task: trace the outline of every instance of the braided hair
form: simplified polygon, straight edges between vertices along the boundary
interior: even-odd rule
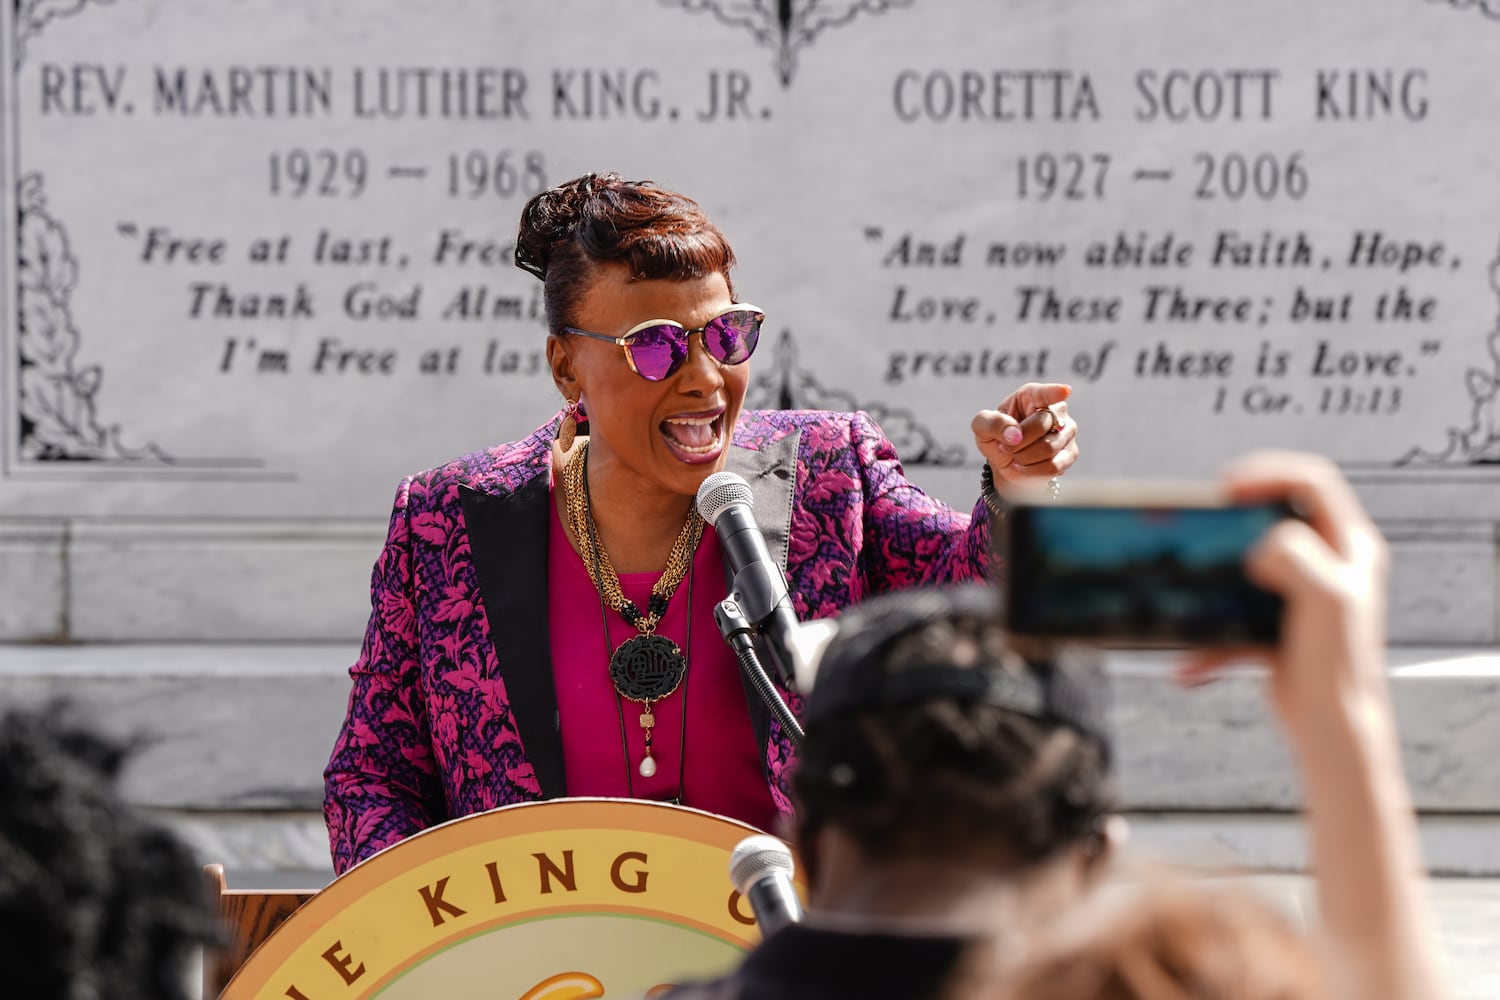
[[[893,704],[872,704],[810,720],[793,781],[798,800],[799,838],[809,844],[819,829],[832,824],[849,834],[870,857],[953,857],[1011,867],[1028,866],[1072,845],[1088,846],[1113,807],[1108,748],[1101,735],[1087,733],[1055,718],[957,694],[924,697]],[[914,591],[882,597],[846,614],[823,662],[853,643],[862,674],[849,688],[868,689],[874,676],[894,688],[908,671],[1004,671],[1048,685],[1050,672],[1076,670],[1072,663],[1028,663],[1010,650],[987,588],[964,591]]]

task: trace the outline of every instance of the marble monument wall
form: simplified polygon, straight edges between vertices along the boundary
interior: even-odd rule
[[[1500,518],[1500,130],[1500,4],[1493,0],[1266,0],[1253,4],[1063,0],[456,0],[450,3],[106,0],[19,0],[0,9],[0,227],[0,639],[354,639],[363,627],[367,575],[399,477],[539,426],[559,404],[544,365],[540,283],[510,264],[518,208],[535,190],[592,169],[652,178],[698,197],[736,245],[738,291],[769,314],[751,390],[752,405],[867,409],[881,419],[918,483],[967,507],[978,483],[968,417],[1027,379],[1071,381],[1086,452],[1075,475],[1207,477],[1230,455],[1261,446],[1315,449],[1345,467],[1394,543],[1393,638],[1410,642],[1491,643],[1496,635],[1495,534]]]

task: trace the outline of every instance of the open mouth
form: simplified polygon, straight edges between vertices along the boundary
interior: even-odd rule
[[[691,464],[714,461],[724,449],[724,411],[709,414],[685,414],[673,416],[661,422],[659,429],[671,450],[682,460]]]

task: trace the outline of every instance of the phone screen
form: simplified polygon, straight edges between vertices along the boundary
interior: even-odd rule
[[[1209,507],[1121,506],[1014,506],[1006,515],[1009,558],[1004,572],[1008,628],[1020,635],[1126,645],[1185,646],[1277,642],[1282,604],[1280,598],[1252,585],[1243,573],[1245,554],[1274,522],[1290,514],[1282,504]]]

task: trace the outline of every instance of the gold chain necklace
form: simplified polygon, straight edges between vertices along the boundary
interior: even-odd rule
[[[651,634],[665,611],[667,603],[684,579],[701,536],[704,522],[695,509],[691,512],[670,550],[665,570],[653,586],[647,611],[644,615],[622,592],[617,574],[607,553],[598,543],[591,512],[586,477],[586,461],[588,446],[586,441],[565,468],[563,476],[564,498],[570,529],[581,548],[588,550],[581,552],[591,580],[608,606],[615,610],[643,634]]]
[[[645,615],[624,594],[608,554],[599,543],[592,515],[586,472],[587,442],[583,443],[563,471],[564,510],[591,580],[605,603],[639,631],[612,652],[608,670],[618,695],[644,705],[638,722],[644,732],[645,754],[638,770],[644,778],[653,776],[657,769],[652,752],[653,704],[673,693],[686,677],[688,663],[680,648],[671,640],[654,632],[670,600],[689,570],[705,523],[693,509],[673,545],[664,572],[654,585]]]

